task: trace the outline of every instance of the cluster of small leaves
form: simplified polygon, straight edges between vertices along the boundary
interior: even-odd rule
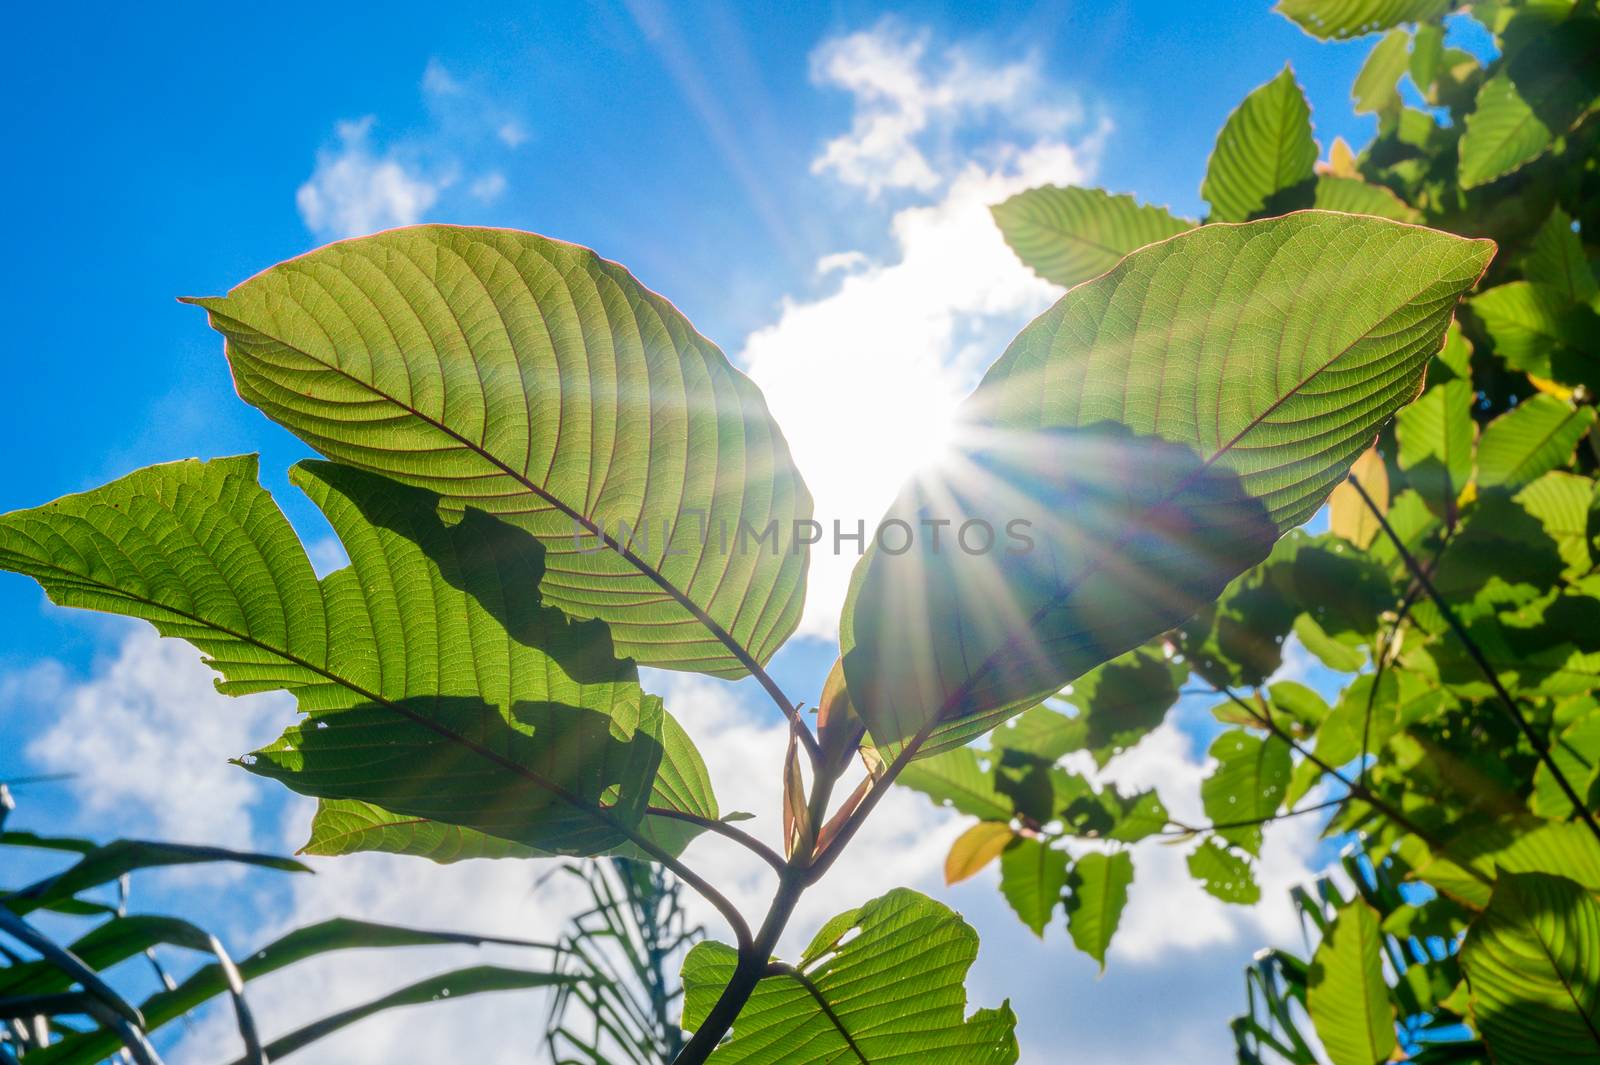
[[[1214,714],[1227,729],[1214,742],[1190,871],[1217,897],[1255,902],[1250,866],[1265,821],[1334,806],[1327,834],[1361,833],[1371,859],[1355,913],[1317,922],[1328,935],[1310,964],[1275,952],[1251,973],[1252,996],[1270,983],[1310,1009],[1335,1065],[1389,1060],[1398,1039],[1412,1055],[1450,1025],[1467,1024],[1500,1062],[1595,1060],[1600,1053],[1600,939],[1593,920],[1600,854],[1592,816],[1600,800],[1600,514],[1600,439],[1594,403],[1600,388],[1600,294],[1592,257],[1600,220],[1600,18],[1591,2],[1476,3],[1451,16],[1452,4],[1398,0],[1284,0],[1279,9],[1317,37],[1346,38],[1382,31],[1352,89],[1356,111],[1376,113],[1379,133],[1359,154],[1337,139],[1320,163],[1308,104],[1289,69],[1250,94],[1221,130],[1201,188],[1215,224],[1327,206],[1496,239],[1500,250],[1430,364],[1424,390],[1377,439],[1330,498],[1328,534],[1292,533],[1194,618],[1143,652],[1172,663],[1175,677],[1149,686],[1149,698],[1171,706],[1179,683],[1205,684],[1222,695]],[[1180,232],[1195,224],[1101,189],[1037,188],[995,208],[996,221],[1020,257],[1048,280],[1076,286],[1164,225]],[[1316,1059],[1277,1007],[1279,994],[1240,1031],[1240,1061]],[[1058,806],[1041,829],[1016,805],[974,810],[929,780],[925,790],[1020,837],[1055,842],[1077,834]],[[1055,759],[1092,746],[1093,695],[1055,729],[1035,748],[1040,779],[1068,778]],[[1301,683],[1274,679],[1291,636],[1345,685],[1331,701]],[[1494,34],[1499,56],[1487,64],[1446,43],[1445,16],[1477,19]],[[1423,923],[1444,954],[1427,961],[1423,978],[1396,952],[1422,941],[1389,922]],[[999,789],[1010,753],[972,764],[967,794]],[[1390,965],[1387,991],[1378,964],[1380,918]],[[1013,899],[1015,873],[1002,866],[1002,889]],[[1455,1042],[1440,1059],[1482,1050]]]
[[[105,844],[14,829],[5,824],[14,806],[6,786],[0,783],[0,852],[36,851],[71,858],[67,864],[34,883],[0,889],[0,1061],[60,1065],[92,1065],[112,1057],[142,1065],[161,1065],[154,1035],[213,999],[228,997],[240,1036],[240,1065],[274,1062],[367,1018],[396,1008],[486,992],[564,987],[593,979],[552,969],[481,965],[439,973],[266,1040],[259,1034],[246,994],[246,983],[309,959],[345,950],[410,948],[419,946],[502,944],[537,950],[548,959],[557,948],[533,942],[393,926],[338,918],[293,930],[236,961],[217,936],[180,916],[135,912],[131,905],[131,876],[144,869],[223,862],[300,874],[310,870],[293,859],[207,847],[139,840],[118,840]],[[37,914],[83,927],[71,941],[64,944],[36,927]],[[140,967],[155,990],[136,1005],[126,997]],[[208,959],[177,979],[184,956]]]

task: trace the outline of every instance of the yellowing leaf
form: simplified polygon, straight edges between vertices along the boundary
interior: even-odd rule
[[[1380,531],[1379,522],[1355,487],[1347,483],[1342,483],[1332,491],[1329,500],[1330,529],[1333,533],[1362,548],[1369,546]],[[1389,498],[1389,480],[1386,466],[1382,457],[1375,448],[1370,448],[1352,465],[1351,475],[1360,483],[1381,513],[1387,513]]]
[[[945,883],[952,885],[974,876],[996,858],[1016,836],[1007,822],[980,821],[970,827],[956,839],[947,855],[944,868]]]

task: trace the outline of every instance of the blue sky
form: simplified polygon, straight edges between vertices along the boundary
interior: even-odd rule
[[[0,511],[37,504],[155,461],[260,450],[267,483],[324,558],[326,529],[282,477],[304,448],[233,395],[217,336],[174,296],[220,292],[267,265],[336,237],[421,219],[520,227],[593,246],[669,297],[764,386],[825,511],[871,520],[905,467],[931,447],[941,415],[1023,322],[1056,294],[1012,262],[987,225],[982,205],[1041,180],[1093,182],[1199,216],[1198,184],[1216,129],[1245,93],[1291,61],[1312,102],[1319,140],[1364,141],[1372,124],[1351,114],[1347,90],[1370,44],[1321,45],[1258,4],[1133,2],[926,5],[629,3],[304,5],[26,10],[13,15],[0,130],[14,163],[0,177],[14,216],[0,281],[11,340],[0,352],[12,399],[0,424]],[[191,655],[120,623],[53,610],[29,581],[0,575],[0,778],[86,762],[84,779],[24,791],[25,824],[293,846],[304,809],[221,762],[281,729],[291,712],[282,700],[221,701]],[[833,910],[906,878],[953,901],[985,932],[974,1001],[1014,997],[1030,1059],[1139,1062],[1227,1060],[1226,1016],[1242,1003],[1240,967],[1255,947],[1290,930],[1280,895],[1314,853],[1308,827],[1270,847],[1263,912],[1223,912],[1182,885],[1169,854],[1141,852],[1134,904],[1146,915],[1103,980],[1057,928],[1039,945],[1006,914],[988,878],[946,892],[935,874],[953,824],[909,793],[887,806],[854,874],[841,867]],[[363,859],[323,866],[313,889],[260,878],[161,880],[155,899],[189,898],[209,884],[207,909],[247,947],[262,930],[334,910],[466,924],[451,899],[487,898],[474,914],[524,930],[560,908],[546,898],[532,908],[526,869],[482,866],[448,871]],[[750,686],[657,677],[679,716],[749,742],[718,781],[725,805],[767,809],[766,778],[744,770],[779,739]],[[830,628],[844,563],[820,574],[803,631],[774,670],[795,697],[811,700],[834,653]],[[1124,776],[1194,789],[1204,708],[1154,737]],[[529,1014],[513,1006],[473,1005],[411,1019],[446,1046],[477,1020]],[[178,1048],[179,1060],[205,1061],[220,1028],[202,1025]],[[285,1019],[319,983],[264,990]],[[361,962],[374,991],[403,966]],[[351,1062],[381,1044],[376,1035],[338,1051]]]

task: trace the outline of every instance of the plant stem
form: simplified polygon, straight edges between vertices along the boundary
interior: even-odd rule
[[[1424,829],[1396,807],[1370,790],[1363,782],[1352,781],[1297,741],[1272,718],[1270,712],[1263,713],[1227,687],[1217,687],[1216,692],[1223,694],[1323,772],[1343,784],[1351,794],[1364,801],[1403,829],[1423,840],[1433,850],[1441,854],[1447,853],[1444,845],[1431,831]],[[1462,865],[1463,870],[1485,884],[1493,883],[1489,877],[1469,865]]]
[[[1176,827],[1161,830],[1157,835],[1182,836],[1228,829],[1261,826],[1278,821],[1319,811],[1342,804],[1345,800],[1341,797],[1267,816],[1226,822],[1217,822],[1196,826],[1190,826],[1178,821],[1169,820],[1169,824]]]
[[[793,862],[787,864],[768,912],[752,944],[739,950],[735,970],[728,984],[692,1037],[674,1060],[673,1065],[703,1065],[735,1020],[759,982],[767,973],[771,954],[808,882],[805,863]]]
[[[1347,478],[1374,516],[1417,582],[1439,609],[1447,624],[1464,646],[1494,690],[1501,704],[1533,748],[1567,798],[1596,839],[1600,842],[1600,827],[1586,803],[1579,795],[1551,754],[1548,746],[1531,724],[1500,680],[1498,674],[1448,603],[1443,598],[1419,563],[1406,547],[1359,481],[1354,476]]]
[[[730,823],[674,809],[652,806],[647,808],[647,815],[686,822],[734,841],[758,856],[781,875],[786,867],[784,859],[760,840]]]

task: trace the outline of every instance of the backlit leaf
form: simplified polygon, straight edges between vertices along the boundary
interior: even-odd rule
[[[1190,874],[1208,893],[1225,902],[1251,906],[1260,900],[1260,887],[1254,880],[1248,859],[1232,851],[1214,839],[1208,839],[1187,857],[1187,864]]]
[[[957,837],[946,857],[944,872],[946,885],[954,885],[975,875],[992,862],[1017,837],[1007,822],[979,821]]]
[[[1593,270],[1588,261],[1578,234],[1575,230],[1572,218],[1557,205],[1535,235],[1523,263],[1525,277],[1531,283],[1544,285],[1563,293],[1573,302],[1588,302],[1600,293]]]
[[[1218,828],[1216,834],[1253,854],[1259,854],[1262,836],[1261,824],[1237,824],[1241,822],[1259,822],[1277,813],[1288,785],[1292,767],[1289,746],[1276,736],[1260,737],[1238,730],[1222,733],[1211,745],[1207,755],[1217,761],[1217,767],[1200,785],[1205,814],[1213,824],[1235,826]]]
[[[1438,350],[1458,295],[1476,281],[1492,246],[1369,217],[1304,212],[1248,225],[1204,227],[1132,254],[1107,275],[1073,289],[1020,335],[964,405],[961,451],[908,483],[879,530],[924,528],[927,521],[986,522],[996,530],[1023,519],[1034,548],[974,554],[937,549],[925,535],[899,554],[873,546],[858,565],[840,629],[852,701],[886,758],[920,734],[925,753],[964,742],[1086,672],[1178,624],[1269,551],[1274,539],[1315,512],[1394,410],[1414,395],[1427,360]]]
[[[1549,471],[1564,468],[1571,462],[1574,449],[1595,422],[1594,407],[1576,407],[1553,396],[1538,393],[1497,418],[1485,428],[1477,453],[1477,478],[1481,488],[1500,487],[1516,489],[1528,484]]]
[[[619,655],[652,665],[737,677],[748,668],[717,636],[725,632],[756,662],[766,662],[800,619],[807,559],[793,526],[811,515],[811,500],[758,390],[669,303],[588,249],[513,230],[424,225],[339,242],[263,271],[222,297],[197,300],[223,335],[239,394],[330,458],[439,493],[446,508],[476,507],[540,538],[548,552],[539,593],[550,607],[610,624]],[[775,541],[757,541],[771,523]]]
[[[1070,893],[1066,903],[1068,929],[1075,945],[1096,960],[1104,971],[1106,952],[1118,926],[1134,875],[1134,867],[1131,854],[1125,850],[1108,853],[1092,852],[1080,856],[1074,863],[1069,881]]]
[[[1306,1002],[1312,1021],[1333,1065],[1377,1065],[1389,1061],[1396,1047],[1394,1013],[1382,969],[1379,921],[1376,912],[1359,898],[1340,909],[1314,955],[1308,975]]]
[[[1408,22],[1420,22],[1435,19],[1450,9],[1453,0],[1280,0],[1274,10],[1296,22],[1307,32],[1322,39],[1346,39],[1389,29]]]
[[[928,1065],[1009,1065],[1019,1059],[1010,1004],[966,1015],[967,996],[963,981],[977,954],[978,936],[957,914],[930,898],[899,888],[853,911],[849,923],[829,922],[826,950],[815,943],[797,969],[807,982],[785,973],[762,978],[733,1026],[732,1033],[709,1057],[711,1065],[747,1062],[822,1065],[847,1062],[914,1061]],[[698,1028],[734,973],[737,952],[721,943],[700,942],[686,956],[681,972],[684,989],[683,1026],[690,1032]],[[840,938],[853,928],[858,934],[839,945]],[[832,1017],[819,1006],[818,997],[828,1004]]]
[[[1353,87],[1356,113],[1378,112],[1399,104],[1399,81],[1407,73],[1410,63],[1410,34],[1402,30],[1392,30],[1384,35],[1369,54],[1358,74]]]
[[[1380,530],[1378,520],[1355,487],[1347,483],[1340,483],[1329,496],[1330,531],[1364,549],[1376,538]],[[1387,468],[1381,455],[1373,448],[1369,448],[1351,467],[1350,476],[1358,481],[1381,513],[1387,513],[1390,492]]]
[[[1560,1065],[1600,1061],[1600,904],[1577,883],[1553,875],[1501,872],[1487,910],[1468,929],[1461,960],[1469,980],[1473,1019],[1497,1062],[1506,1065]]]
[[[1474,442],[1477,432],[1471,413],[1474,394],[1469,381],[1456,378],[1431,388],[1398,415],[1395,432],[1399,447],[1397,461],[1408,482],[1436,514],[1450,516],[1456,513],[1457,501],[1471,478]]]
[[[1200,193],[1212,207],[1211,221],[1244,221],[1264,213],[1275,194],[1311,179],[1319,153],[1312,132],[1309,106],[1291,68],[1287,67],[1275,78],[1251,92],[1227,120],[1218,137]]]
[[[997,225],[1017,256],[1041,277],[1068,288],[1105,272],[1131,251],[1193,228],[1195,223],[1176,217],[1161,207],[1139,204],[1132,196],[1111,194],[1099,188],[1044,186],[1023,191],[991,209]]]
[[[1024,837],[1013,840],[1000,856],[1001,870],[1001,892],[1018,918],[1041,939],[1067,884],[1070,857],[1065,851],[1053,848],[1036,839]]]

